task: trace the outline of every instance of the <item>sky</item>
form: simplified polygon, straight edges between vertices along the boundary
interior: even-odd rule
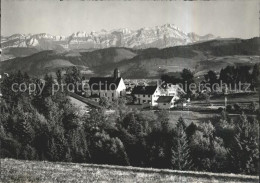
[[[77,1],[31,0],[1,0],[2,17],[1,22],[1,35],[8,36],[17,33],[27,34],[44,33],[48,33],[54,35],[61,35],[68,36],[75,32],[82,31],[90,32],[93,31],[99,31],[102,29],[111,30],[119,28],[128,28],[134,30],[144,27],[151,27],[163,25],[167,23],[174,24],[185,32],[194,32],[200,35],[204,35],[210,33],[225,38],[233,37],[242,38],[250,38],[259,36],[259,0],[233,1],[198,1],[194,2],[180,1],[91,1]]]

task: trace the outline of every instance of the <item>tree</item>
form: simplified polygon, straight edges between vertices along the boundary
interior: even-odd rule
[[[91,131],[99,131],[103,129],[104,129],[105,126],[109,124],[106,124],[107,120],[106,119],[104,111],[105,113],[105,111],[101,109],[102,110],[96,109],[92,109],[91,111],[90,109],[89,115],[86,120],[85,125],[85,127],[88,132]]]
[[[255,64],[253,68],[253,70],[251,76],[252,79],[251,84],[251,89],[255,89],[257,86],[258,81],[259,83],[258,78],[260,75],[260,64]]]
[[[206,82],[210,83],[211,87],[212,87],[213,84],[218,83],[218,81],[217,76],[215,72],[210,70],[211,71],[207,71],[209,72],[205,75],[204,76]]]
[[[90,160],[90,156],[89,149],[87,141],[87,137],[84,130],[85,129],[80,126],[78,128],[71,130],[66,134],[67,139],[68,143],[66,152],[65,157],[67,156],[67,161],[70,161],[77,162],[81,163],[86,162]]]
[[[235,67],[233,66],[227,66],[226,68],[222,69],[221,68],[219,80],[223,82],[223,83],[230,84],[231,84],[233,87],[237,79],[237,71]]]
[[[170,130],[170,125],[169,121],[170,119],[170,115],[169,111],[166,110],[162,110],[157,113],[158,120],[161,126],[162,131],[166,133],[168,133]]]
[[[181,76],[183,80],[183,81],[192,82],[194,78],[193,73],[188,69],[183,69],[182,74],[181,72]]]
[[[106,132],[102,131],[100,132],[96,132],[94,136],[92,138],[90,146],[90,152],[92,159],[93,163],[109,164],[124,165],[129,165],[129,161],[127,155],[125,151],[124,146],[120,139],[116,137],[115,138],[111,138]]]
[[[110,107],[110,103],[107,97],[101,97],[99,103],[99,105],[103,107],[104,108],[109,108]]]
[[[3,75],[3,79],[1,83],[1,86],[2,98],[6,99],[6,103],[7,102],[12,105],[16,105],[21,97],[24,96],[26,96],[27,97],[24,92],[21,91],[19,87],[21,83],[28,83],[30,79],[27,74],[23,74],[19,71],[15,73],[11,73],[10,75]],[[23,91],[24,90],[27,88],[21,87]],[[24,78],[25,76],[26,78],[26,79]],[[22,86],[24,86],[23,84]]]
[[[176,131],[175,133],[177,134],[175,138],[173,139],[173,143],[171,151],[172,152],[171,157],[172,168],[174,169],[181,170],[190,170],[192,167],[192,162],[190,156],[190,152],[184,126],[183,123],[184,122],[182,118],[179,118],[179,119],[176,126]]]
[[[240,66],[236,68],[237,70],[237,74],[236,83],[242,82],[243,83],[249,83],[250,81],[251,76],[250,73],[250,66],[246,65],[242,66]]]
[[[80,94],[80,88],[78,88],[79,83],[80,84],[82,76],[81,75],[80,70],[76,67],[75,66],[70,69],[68,69],[65,77],[65,83],[70,86],[74,85],[73,86],[73,88],[69,88],[69,90],[76,89],[73,91],[79,94]]]
[[[258,170],[259,153],[258,144],[258,130],[259,128],[258,123],[255,119],[253,122],[250,122],[245,114],[241,114],[239,122],[235,123],[236,133],[234,137],[234,140],[230,149],[229,150],[229,158],[231,167],[230,167],[235,173],[252,174],[257,174]]]
[[[233,108],[232,105],[227,105],[226,108],[227,113],[228,112],[232,112]]]
[[[194,83],[194,77],[192,72],[188,69],[183,69],[182,73],[181,71],[181,75],[183,82],[183,86],[186,86],[187,84],[187,87],[182,87],[185,88],[186,88],[187,91],[184,92],[186,92],[188,96],[190,96],[192,92],[189,88],[190,84],[193,83]]]
[[[255,112],[257,108],[257,106],[256,102],[251,102],[248,107],[249,110],[253,112]]]
[[[59,68],[56,72],[57,81],[60,86],[62,83],[62,73],[60,69]]]
[[[196,169],[200,171],[208,171],[219,172],[224,171],[226,166],[227,160],[226,161],[227,155],[227,151],[224,146],[222,138],[218,137],[215,136],[215,129],[211,122],[210,121],[207,123],[202,123],[198,128],[193,135],[190,140],[190,146],[192,159]]]
[[[236,103],[233,105],[235,112],[241,112],[241,110],[242,110],[240,105],[237,103]]]
[[[52,89],[54,82],[52,75],[50,75],[46,74],[44,78],[44,83],[43,87],[44,85],[41,95],[43,99],[44,99],[51,96],[52,94]]]

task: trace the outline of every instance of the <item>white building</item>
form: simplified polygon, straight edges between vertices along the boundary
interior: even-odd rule
[[[181,95],[181,94],[185,94],[185,93],[182,88],[178,85],[168,84],[165,83],[160,86],[137,86],[133,89],[132,94],[134,97],[134,103],[137,104],[142,104],[142,105],[146,104],[150,104],[150,106],[156,106],[160,103],[158,103],[158,98],[162,96],[172,96],[171,98],[175,101],[179,99]],[[172,105],[169,107],[173,107]]]
[[[157,104],[157,100],[161,94],[158,86],[137,86],[133,89],[132,94],[134,97],[134,103],[137,104],[150,104],[150,106],[156,106]]]
[[[169,96],[180,97],[181,94],[185,94],[184,90],[178,85],[170,84],[162,84],[160,88],[162,94],[166,95],[164,96]]]
[[[124,83],[123,78],[120,77],[120,73],[118,69],[115,69],[114,72],[114,76],[112,77],[94,77],[90,78],[89,82],[89,86],[90,90],[92,96],[106,97],[107,99],[111,101],[121,96],[124,96],[126,91],[126,87]]]
[[[175,96],[160,96],[157,101],[158,105],[158,108],[161,109],[169,109],[174,107],[174,103],[177,99],[176,100]]]

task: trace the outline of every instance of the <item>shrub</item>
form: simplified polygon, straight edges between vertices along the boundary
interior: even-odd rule
[[[219,107],[218,109],[218,113],[219,111],[221,113],[224,109],[221,107]]]
[[[232,105],[228,105],[227,104],[226,109],[227,112],[231,112],[233,109]]]
[[[252,102],[248,105],[248,109],[252,112],[255,112],[257,107],[256,106],[256,102]]]
[[[240,112],[242,110],[240,105],[237,103],[233,105],[234,107],[235,112]]]

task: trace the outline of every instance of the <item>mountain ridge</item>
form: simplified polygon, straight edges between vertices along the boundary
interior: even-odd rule
[[[236,39],[229,39],[213,40],[189,45],[170,47],[161,49],[157,48],[137,49],[117,47],[108,48],[85,52],[74,50],[63,52],[52,50],[46,50],[24,57],[20,57],[5,61],[0,62],[0,72],[13,72],[20,70],[31,75],[42,76],[47,73],[53,73],[58,69],[66,69],[70,67],[75,66],[90,77],[95,75],[102,76],[107,76],[111,74],[115,68],[119,68],[124,78],[157,78],[162,74],[179,72],[184,68],[189,68],[197,75],[201,75],[205,74],[205,71],[212,70],[217,72],[228,65],[234,66],[238,64],[243,64],[252,65],[260,62],[260,37],[246,40]]]
[[[116,29],[108,31],[106,30],[86,32],[80,31],[73,33],[68,36],[63,36],[59,35],[57,36],[46,33],[32,34],[15,34],[7,37],[1,36],[1,45],[2,49],[13,47],[18,47],[35,48],[41,50],[56,49],[57,47],[62,50],[85,49],[89,49],[94,48],[99,49],[111,47],[123,47],[139,49],[142,48],[149,48],[151,47],[162,48],[180,45],[184,45],[198,41],[209,40],[219,38],[213,35],[209,36],[200,36],[194,33],[186,33],[177,27],[173,24],[164,24],[166,25],[145,28],[141,28],[136,30],[132,30],[125,28]]]

